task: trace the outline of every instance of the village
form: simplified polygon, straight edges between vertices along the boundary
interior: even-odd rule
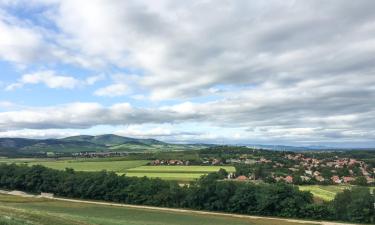
[[[283,182],[301,185],[306,184],[324,184],[328,185],[337,184],[348,184],[371,185],[375,184],[375,169],[368,165],[364,162],[353,158],[341,158],[337,156],[330,158],[321,159],[309,157],[301,153],[294,154],[285,154],[280,158],[255,157],[247,155],[234,158],[223,159],[215,158],[203,158],[199,165],[210,165],[214,166],[227,165],[232,165],[236,168],[236,172],[227,174],[227,180],[247,181],[260,182],[258,181],[271,182]],[[149,165],[158,166],[163,165],[167,166],[182,165],[186,166],[197,165],[187,160],[180,160],[176,159],[164,160],[157,159],[149,163]]]

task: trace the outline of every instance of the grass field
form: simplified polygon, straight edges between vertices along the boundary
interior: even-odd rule
[[[188,172],[191,173],[204,173],[215,172],[222,168],[229,172],[235,172],[235,168],[232,166],[141,166],[139,167],[134,168],[127,170],[130,172],[139,172],[150,173],[154,172],[161,173],[170,173],[168,172],[177,173],[184,173]]]
[[[168,212],[156,210],[144,209],[138,209],[122,207],[97,205],[84,203],[75,203],[52,200],[31,198],[15,196],[5,195],[0,194],[0,224],[20,225],[23,224],[43,224],[66,225],[70,224],[77,225],[97,224],[104,225],[118,225],[122,224],[131,225],[194,225],[192,224],[206,225],[294,225],[299,223],[277,220],[261,219],[235,218],[227,216],[209,215],[181,212]]]
[[[54,169],[62,170],[66,168],[72,168],[77,171],[99,171],[104,170],[117,172],[122,173],[126,172],[128,169],[141,166],[147,164],[148,161],[143,160],[121,161],[81,161],[67,160],[62,161],[53,161],[31,162],[27,164],[34,165],[38,164]]]
[[[229,172],[234,172],[235,168],[231,166],[142,166],[129,169],[126,171],[127,176],[143,177],[144,176],[152,178],[159,178],[167,180],[190,181],[198,178],[202,176],[211,172],[215,172],[222,168]]]
[[[323,200],[328,201],[333,200],[336,194],[343,191],[343,190],[351,188],[353,186],[347,185],[330,185],[326,186],[320,185],[306,185],[302,186],[299,186],[299,189],[303,191],[310,191],[314,196]],[[371,189],[375,189],[375,187],[370,187]]]
[[[113,171],[119,174],[126,174],[127,176],[142,177],[159,178],[167,180],[175,180],[183,182],[191,181],[211,172],[216,172],[221,168],[225,169],[229,172],[234,172],[235,168],[231,166],[144,166],[150,161],[144,160],[118,160],[117,158],[89,159],[65,159],[61,160],[47,159],[10,159],[0,158],[0,163],[12,163],[32,165],[42,165],[49,168],[63,170],[66,168],[72,168],[77,171],[100,171],[102,170]]]
[[[191,181],[195,179],[197,179],[206,174],[202,173],[203,174],[199,173],[144,173],[132,172],[128,172],[127,171],[126,176],[137,177],[146,177],[144,176],[151,178],[159,178],[164,180],[168,180],[187,181]]]

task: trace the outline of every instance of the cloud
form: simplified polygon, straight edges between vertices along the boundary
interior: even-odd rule
[[[17,83],[15,83],[11,84],[6,87],[6,90],[9,91],[13,90],[17,88],[20,88],[27,84],[43,84],[48,87],[51,88],[55,89],[57,88],[72,89],[76,87],[80,84],[80,81],[70,76],[66,76],[56,75],[54,71],[48,70],[46,71],[39,71],[34,73],[26,74],[21,77]]]
[[[101,75],[91,76],[86,79],[86,84],[89,85],[93,85],[98,82],[102,80],[105,80],[106,78],[107,77],[103,74],[99,74]]]
[[[203,131],[195,140],[219,140],[228,137],[238,140],[315,141],[341,141],[370,140],[374,138],[375,108],[371,101],[375,96],[374,58],[375,50],[375,27],[374,0],[365,0],[358,2],[337,0],[329,1],[285,1],[273,0],[266,3],[262,1],[199,1],[179,2],[166,0],[160,1],[106,1],[94,0],[89,2],[68,0],[60,1],[36,1],[31,3],[24,1],[11,7],[33,8],[36,4],[44,12],[39,15],[45,23],[9,15],[1,10],[0,17],[0,59],[17,63],[54,62],[89,68],[96,73],[111,71],[119,74],[110,77],[110,83],[94,91],[94,95],[111,97],[131,94],[138,108],[125,104],[106,106],[96,103],[78,103],[40,108],[30,108],[19,111],[11,111],[0,113],[0,128],[6,129],[39,128],[87,128],[102,124],[106,125],[160,123],[197,123],[197,131],[203,123],[211,128],[212,132]],[[41,83],[49,87],[62,88],[76,87],[77,83],[83,85],[95,84],[101,77],[93,77],[80,81],[72,75],[67,76],[55,71],[54,76],[65,77],[58,79],[46,79],[38,77],[18,81],[7,88],[12,89],[31,83]],[[142,105],[147,100],[150,105]]]
[[[42,70],[44,71],[39,71],[27,74],[22,75],[21,77],[17,82],[7,85],[5,89],[7,91],[11,91],[22,87],[29,84],[44,84],[46,87],[54,89],[72,89],[76,88],[80,86],[93,85],[98,82],[105,79],[105,75],[100,75],[90,76],[83,80],[77,79],[73,76],[62,75],[58,75],[55,71],[49,70]]]
[[[17,63],[26,63],[43,58],[44,40],[43,35],[37,33],[34,29],[27,26],[16,19],[7,14],[0,10],[0,59],[11,61]]]
[[[62,131],[57,129],[39,130],[25,129],[21,129],[23,130],[13,130],[0,132],[0,137],[3,138],[27,138],[40,139],[57,138],[61,138],[71,136],[79,135],[81,133],[77,132],[72,132]]]
[[[195,117],[195,115],[189,114],[180,115],[171,110],[157,110],[146,108],[136,108],[127,103],[123,103],[115,104],[109,107],[105,107],[97,103],[78,103],[80,102],[68,104],[48,107],[30,108],[14,111],[0,112],[0,130],[13,130],[26,128],[31,129],[59,129],[68,128],[77,129],[90,128],[97,125],[119,125],[134,124],[157,123],[171,123],[184,120],[189,120],[189,118]]]
[[[312,80],[317,77],[340,79],[343,74],[352,73],[360,74],[374,71],[372,56],[375,52],[373,41],[375,29],[374,16],[370,9],[374,7],[374,1],[361,1],[360,5],[349,2],[334,1],[325,4],[321,1],[308,2],[282,1],[274,1],[267,3],[256,1],[251,3],[236,1],[231,2],[193,1],[188,4],[171,1],[158,1],[152,4],[142,1],[105,1],[78,2],[69,0],[54,3],[56,11],[50,18],[64,34],[58,39],[59,45],[69,52],[78,52],[79,57],[94,59],[105,65],[115,65],[122,68],[138,68],[146,73],[138,83],[151,91],[151,99],[178,99],[210,94],[209,89],[223,84],[230,85],[257,85],[269,82],[292,85],[307,79]]]
[[[126,84],[114,84],[101,88],[95,91],[94,94],[98,96],[104,96],[113,97],[125,95],[127,93],[128,93],[129,88],[128,87]]]

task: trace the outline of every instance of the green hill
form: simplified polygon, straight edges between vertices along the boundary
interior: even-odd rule
[[[207,146],[203,145],[195,145],[171,144],[153,139],[141,139],[126,137],[110,134],[94,136],[86,135],[73,136],[60,139],[48,139],[40,140],[36,139],[14,138],[0,138],[0,156],[4,156],[23,155],[49,152],[58,153],[91,152],[106,152],[110,151],[125,152],[144,152],[167,151],[192,150],[201,149]]]

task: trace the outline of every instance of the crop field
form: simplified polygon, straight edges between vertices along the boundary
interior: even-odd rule
[[[190,225],[194,224],[209,225],[295,225],[300,223],[279,220],[272,220],[265,218],[256,219],[246,218],[238,218],[222,215],[207,215],[184,212],[171,212],[148,209],[139,209],[124,207],[99,205],[84,203],[74,203],[40,198],[40,199],[0,194],[0,224],[20,225],[23,224],[43,224],[66,225],[70,224],[77,225],[99,224],[102,225],[118,225],[122,224],[133,225]]]
[[[299,189],[302,191],[310,191],[314,196],[323,200],[328,201],[333,200],[336,194],[346,189],[349,189],[353,186],[347,185],[330,185],[326,186],[322,185],[305,185],[303,186],[299,186]],[[375,189],[375,187],[370,187],[371,189]]]
[[[142,166],[134,168],[127,170],[130,172],[139,172],[150,173],[154,172],[161,173],[170,173],[168,172],[177,173],[204,173],[215,172],[222,168],[229,172],[235,172],[235,168],[231,166]]]
[[[231,166],[141,166],[133,168],[127,170],[126,175],[129,176],[143,177],[144,176],[152,178],[159,178],[167,180],[190,181],[198,178],[202,176],[211,172],[215,172],[222,168],[229,172],[235,172],[235,168]]]
[[[165,180],[175,180],[184,182],[185,181],[191,181],[199,178],[204,175],[206,174],[202,173],[144,173],[132,172],[128,172],[127,171],[126,176],[136,177],[140,177],[159,178]]]
[[[59,170],[63,170],[66,168],[71,168],[77,171],[99,171],[104,170],[117,172],[122,173],[126,172],[128,169],[141,166],[147,164],[148,160],[126,160],[120,161],[100,160],[102,161],[94,160],[65,160],[37,159],[0,159],[0,162],[9,163],[25,164],[30,165],[42,165],[46,167]]]
[[[45,166],[54,169],[62,170],[66,168],[71,168],[77,171],[99,171],[104,170],[118,172],[125,172],[130,168],[136,167],[147,164],[148,161],[143,160],[123,161],[92,161],[94,162],[88,161],[76,161],[72,160],[64,161],[57,161],[35,162],[31,162],[27,164],[31,165],[35,165],[37,164]]]
[[[65,159],[61,160],[47,159],[12,159],[0,158],[0,163],[13,163],[30,165],[42,165],[46,167],[59,170],[63,170],[66,168],[71,168],[77,171],[100,171],[102,170],[113,171],[119,174],[126,174],[127,176],[156,178],[160,178],[166,180],[175,180],[183,182],[191,181],[199,178],[203,175],[205,175],[211,172],[215,172],[222,168],[230,172],[235,172],[235,168],[231,166],[144,166],[150,161],[144,160],[122,160],[106,158],[100,159]]]

